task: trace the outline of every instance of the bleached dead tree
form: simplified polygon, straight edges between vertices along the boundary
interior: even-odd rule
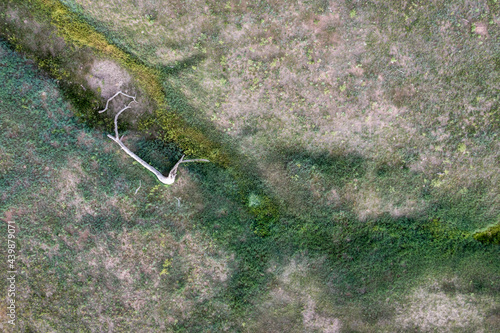
[[[105,112],[108,108],[110,101],[120,94],[127,97],[134,99],[116,114],[114,119],[115,131],[115,137],[108,134],[107,136],[114,141],[130,156],[144,167],[155,175],[161,183],[170,185],[174,183],[177,173],[178,168],[181,163],[194,162],[210,162],[206,159],[196,159],[184,160],[184,154],[180,159],[173,167],[169,173],[167,177],[163,176],[161,172],[160,172],[152,166],[147,163],[134,153],[127,147],[126,147],[122,141],[123,137],[119,138],[118,127],[118,118],[121,113],[129,108],[132,103],[137,103],[135,96],[131,96],[124,93],[119,91],[107,100],[106,106],[104,110],[99,111],[99,113]]]

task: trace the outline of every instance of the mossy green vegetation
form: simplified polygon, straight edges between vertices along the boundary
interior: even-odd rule
[[[248,206],[250,207],[250,211],[255,217],[255,222],[253,228],[256,234],[262,237],[270,235],[272,227],[275,223],[279,221],[279,208],[266,196],[259,198],[259,202],[250,205],[250,196]]]
[[[42,24],[50,24],[55,28],[54,33],[63,38],[68,47],[75,49],[84,49],[109,58],[116,61],[126,69],[138,84],[155,103],[154,119],[149,122],[144,122],[146,127],[152,123],[160,126],[164,133],[161,137],[162,139],[175,142],[189,154],[208,158],[222,165],[227,165],[227,159],[215,143],[211,142],[204,134],[186,124],[184,120],[176,114],[176,110],[170,109],[166,102],[164,93],[161,85],[159,72],[144,65],[137,59],[107,41],[104,35],[98,32],[76,14],[70,11],[58,1],[50,0],[23,2],[13,0],[3,5],[4,9],[13,8],[28,14]],[[48,59],[39,56],[39,49],[27,46],[17,27],[16,22],[4,17],[3,24],[8,26],[3,32],[4,36],[14,45],[18,51],[34,55],[34,59],[39,63],[41,67],[48,70],[57,79],[68,79],[69,75],[68,70],[61,67],[60,56]],[[66,85],[68,92],[68,97],[73,98],[77,105],[82,103],[93,104],[95,98],[88,92],[75,98],[75,86]],[[95,108],[87,109],[87,113],[95,113]],[[84,114],[84,118],[93,118],[93,116]]]
[[[493,244],[500,245],[500,224],[496,224],[487,228],[486,230],[480,231],[477,232],[473,234],[474,239],[483,243],[488,244]]]

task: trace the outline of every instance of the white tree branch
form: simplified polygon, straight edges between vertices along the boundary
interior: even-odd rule
[[[139,190],[141,187],[141,179],[140,181],[140,185],[139,186],[135,191],[134,195],[136,195]]]
[[[117,96],[120,94],[133,99],[134,100],[129,103],[130,106],[130,103],[135,102],[137,103],[135,96],[131,96],[122,92],[123,91],[118,91],[118,92],[107,100],[105,109],[98,112],[100,113],[105,112],[108,108],[110,100],[111,101]]]
[[[114,141],[130,156],[144,167],[155,175],[158,179],[158,180],[164,184],[173,184],[175,180],[177,174],[177,170],[178,166],[182,163],[203,161],[204,162],[209,162],[209,160],[204,159],[200,159],[184,160],[184,154],[181,158],[174,166],[169,173],[167,177],[164,176],[156,169],[143,160],[129,149],[129,148],[125,146],[121,140],[122,138],[119,137],[118,128],[118,118],[120,114],[124,111],[129,108],[131,103],[137,103],[135,96],[131,96],[123,93],[120,91],[107,100],[106,108],[98,112],[101,113],[107,110],[109,105],[110,101],[120,94],[133,99],[129,104],[122,109],[116,114],[114,119],[115,131],[115,137],[108,134],[107,136]]]

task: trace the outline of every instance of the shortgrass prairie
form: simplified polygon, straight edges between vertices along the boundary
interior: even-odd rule
[[[500,329],[500,266],[498,245],[479,243],[471,235],[500,222],[500,117],[498,96],[500,88],[500,4],[496,1],[264,1],[210,1],[60,0],[65,6],[140,64],[158,75],[166,102],[190,125],[225,144],[253,170],[248,173],[214,164],[184,166],[177,184],[164,188],[105,138],[106,120],[80,123],[74,116],[76,107],[65,101],[56,83],[3,46],[1,72],[7,85],[1,93],[0,182],[4,220],[17,220],[20,257],[19,331],[60,331],[301,332],[493,332]],[[72,66],[83,66],[80,79],[93,92],[92,101],[112,95],[114,86],[139,93],[144,102],[130,114],[138,117],[154,104],[146,91],[139,89],[133,75],[114,61],[79,52]],[[164,172],[182,153],[176,145],[139,128],[129,114],[127,145]],[[1,19],[36,34],[56,35],[33,17],[23,19],[14,1]],[[276,219],[260,219],[259,210],[273,198]],[[22,42],[32,50],[58,55],[58,49],[45,50],[26,36]]]

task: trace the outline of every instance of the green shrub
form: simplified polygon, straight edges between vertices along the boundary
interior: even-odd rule
[[[493,244],[500,245],[500,223],[485,229],[487,230],[477,232],[473,234],[473,238],[480,242],[484,243],[485,244]]]
[[[269,197],[264,195],[259,196],[255,195],[250,195],[248,204],[249,210],[255,217],[255,220],[253,224],[253,229],[254,233],[261,237],[269,236],[272,226],[278,221],[279,217],[279,208]],[[254,199],[258,197],[258,202]]]

